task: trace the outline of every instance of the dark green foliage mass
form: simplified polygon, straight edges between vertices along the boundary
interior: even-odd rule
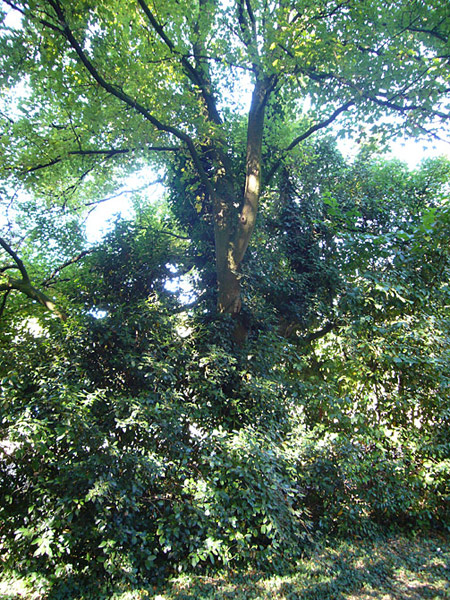
[[[245,304],[251,333],[243,346],[229,337],[229,316],[215,313],[213,299],[205,293],[202,266],[186,239],[191,215],[160,219],[151,208],[134,222],[121,222],[81,260],[67,266],[56,285],[71,313],[66,324],[31,304],[14,318],[13,304],[6,308],[2,322],[1,372],[0,539],[4,568],[44,575],[55,592],[94,581],[134,585],[178,571],[254,563],[281,566],[296,556],[321,533],[369,536],[390,527],[449,529],[450,459],[448,238],[450,213],[443,199],[449,182],[449,163],[435,160],[412,172],[401,164],[363,155],[348,165],[326,139],[311,147],[307,159],[280,177],[281,195],[266,198],[267,207],[243,272],[248,281]],[[191,273],[190,298],[184,300],[167,282]]]

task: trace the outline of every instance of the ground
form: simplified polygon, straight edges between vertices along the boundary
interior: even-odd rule
[[[450,599],[450,534],[436,534],[432,536],[392,536],[376,540],[342,540],[319,544],[291,569],[288,574],[276,575],[254,570],[243,573],[229,572],[214,576],[185,575],[171,580],[162,587],[105,593],[71,596],[67,600],[220,600],[228,599],[239,600],[389,600]],[[44,592],[32,591],[22,580],[0,582],[0,600],[35,600],[53,597]]]

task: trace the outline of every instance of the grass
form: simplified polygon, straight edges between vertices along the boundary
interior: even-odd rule
[[[57,596],[69,600],[226,600],[389,600],[450,599],[450,541],[449,536],[409,537],[397,536],[376,540],[358,540],[332,541],[318,545],[302,560],[292,566],[288,573],[276,575],[256,570],[241,572],[228,571],[212,576],[186,575],[172,579],[159,588],[145,588],[110,593],[70,594]],[[0,600],[35,600],[54,597],[51,592],[40,592],[32,585],[20,579],[0,582]]]

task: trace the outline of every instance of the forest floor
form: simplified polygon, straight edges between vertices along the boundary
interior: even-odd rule
[[[220,575],[208,576],[185,575],[172,579],[162,587],[111,592],[107,595],[103,592],[65,596],[69,600],[224,600],[389,600],[450,599],[450,535],[441,535],[408,537],[399,535],[376,540],[350,540],[332,541],[318,545],[283,576],[255,570],[240,573],[229,571]],[[22,581],[18,580],[8,582],[0,579],[0,600],[35,600],[55,597],[50,593],[34,591]]]

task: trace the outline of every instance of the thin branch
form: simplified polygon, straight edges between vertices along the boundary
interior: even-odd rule
[[[172,152],[180,151],[182,148],[179,146],[148,146],[147,149],[151,151]]]
[[[390,99],[383,100],[374,96],[365,95],[366,99],[380,106],[388,108],[397,112],[403,113],[413,111],[424,113],[438,117],[444,120],[450,120],[450,114],[443,113],[439,111],[434,110],[430,110],[424,109],[421,105],[417,104],[402,105],[394,102]]]
[[[208,192],[212,197],[214,192],[210,181],[203,167],[200,157],[190,136],[177,128],[163,123],[138,102],[134,100],[121,89],[105,80],[83,50],[66,21],[64,12],[58,0],[47,0],[54,10],[63,28],[62,33],[76,53],[79,59],[89,73],[98,84],[107,92],[128,106],[134,109],[153,125],[157,130],[172,134],[177,138],[185,143],[200,177],[208,190]]]
[[[188,236],[183,236],[172,232],[167,230],[159,230],[159,233],[167,235],[174,237],[178,239],[185,240],[190,240],[192,239]]]
[[[274,164],[267,174],[265,184],[269,183],[278,169],[282,165],[283,157],[300,143],[318,131],[328,126],[342,113],[348,110],[354,105],[354,100],[350,100],[336,110],[326,119],[314,125],[302,134],[295,138],[289,145],[289,146],[282,151],[282,155]]]
[[[442,137],[435,132],[426,128],[420,124],[416,124],[416,125],[420,131],[421,131],[428,136],[432,137],[434,139],[439,142],[443,142],[447,144],[450,144],[450,140],[443,137]]]
[[[327,12],[322,12],[312,17],[313,20],[317,20],[328,19],[333,16],[337,13],[343,8],[344,8],[350,4],[351,4],[351,0],[345,0],[345,1],[337,4],[331,11]]]
[[[133,150],[127,149],[107,149],[105,150],[83,150],[69,151],[67,156],[80,156],[99,155],[106,156],[107,159],[111,158],[117,155],[128,153]],[[47,163],[37,165],[26,170],[27,171],[22,171],[22,174],[27,174],[46,168],[53,166],[59,163],[63,160],[63,157],[59,156]]]
[[[109,158],[115,156],[115,155],[126,154],[134,150],[132,149],[119,149],[83,150],[82,149],[75,151],[71,151],[67,154],[72,155],[78,155],[82,156],[95,155],[105,155]]]
[[[88,250],[85,250],[81,252],[76,256],[68,260],[60,266],[56,268],[50,276],[42,282],[42,287],[48,287],[56,278],[62,270],[69,266],[78,262],[87,255],[93,252],[93,248]]]
[[[449,39],[449,36],[438,32],[434,29],[430,30],[428,29],[408,26],[406,29],[409,31],[416,33],[421,33],[429,35],[446,43]]]
[[[58,26],[51,22],[41,18],[42,17],[37,17],[37,20],[43,25],[51,29],[56,32],[61,33],[63,33],[63,30],[58,27]],[[27,17],[27,12],[9,0],[3,0],[4,2],[14,10],[18,12],[24,16]]]
[[[62,205],[64,210],[66,209],[68,200],[69,200],[71,194],[75,194],[77,190],[81,185],[84,179],[94,170],[96,165],[93,165],[83,172],[74,183],[70,185],[61,192],[60,198],[64,198],[63,205]]]
[[[11,265],[7,265],[1,268],[0,269],[0,273],[3,273],[7,271],[7,270],[18,269],[18,266],[13,264],[9,264]]]
[[[47,163],[37,165],[26,170],[21,172],[22,176],[24,174],[28,174],[39,170],[47,168],[59,163],[63,159],[60,157],[58,157],[54,159]]]
[[[3,0],[5,4],[6,4],[11,8],[16,11],[20,13],[24,16],[26,16],[26,12],[21,8],[9,0]]]
[[[215,99],[210,89],[210,82],[205,80],[204,75],[190,63],[187,57],[176,49],[175,45],[166,33],[163,27],[159,24],[145,0],[136,0],[139,4],[153,28],[170,51],[174,54],[178,56],[186,74],[192,83],[200,89],[207,108],[208,114],[212,121],[217,124],[221,124],[222,120],[218,112]]]
[[[104,156],[108,159],[118,155],[127,154],[136,150],[134,147],[130,149],[116,149],[84,150],[83,149],[70,151],[66,154],[69,156]],[[27,171],[22,171],[22,174],[27,174],[46,168],[53,166],[64,160],[61,156],[56,158],[47,163],[37,165],[26,170]],[[182,150],[180,146],[148,146],[145,150],[159,152],[174,152]]]
[[[285,152],[289,152],[296,146],[305,139],[317,131],[326,127],[332,123],[341,113],[347,111],[350,107],[354,105],[354,101],[350,100],[343,105],[337,109],[325,120],[313,126],[308,130],[293,140],[290,145],[286,148]]]
[[[117,193],[107,197],[98,200],[94,200],[83,204],[83,207],[95,206],[102,203],[115,199],[119,198],[121,196],[131,194],[138,193],[154,185],[164,185],[164,178],[157,178],[157,179],[146,184],[139,188],[128,190],[123,190]]]

